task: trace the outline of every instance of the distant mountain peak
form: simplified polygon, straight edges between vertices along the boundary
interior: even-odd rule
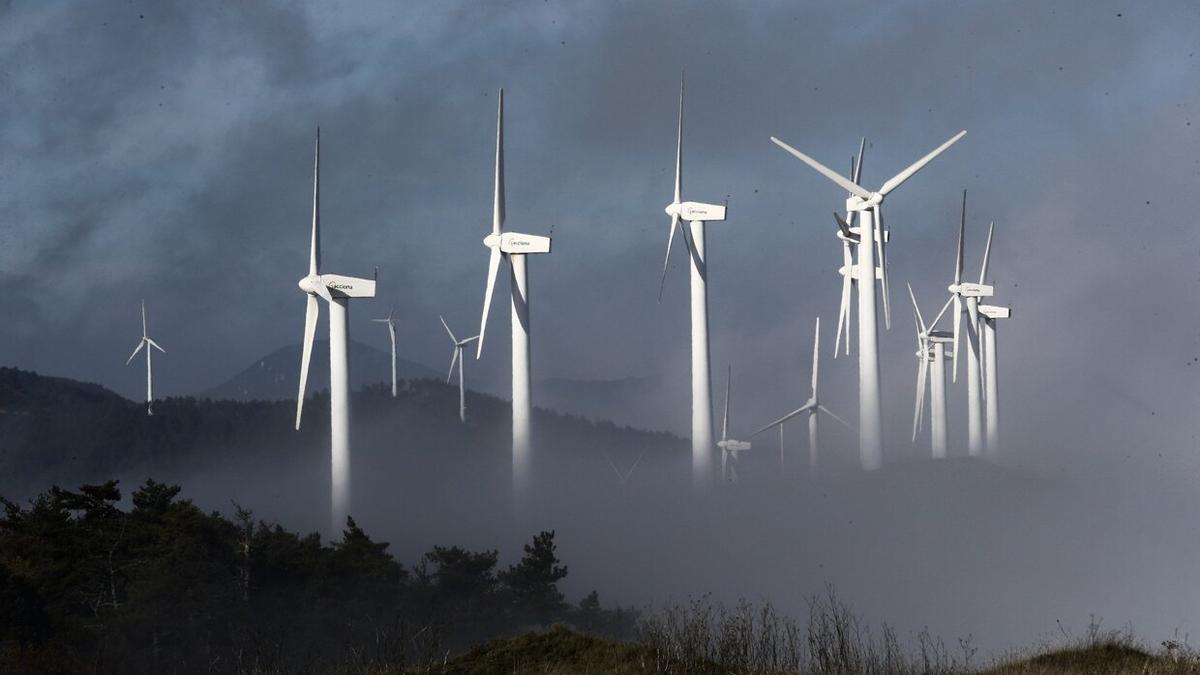
[[[218,385],[198,393],[201,398],[236,400],[284,400],[296,398],[301,351],[300,344],[292,344],[280,348],[256,360],[240,372]],[[390,354],[366,344],[350,340],[350,386],[353,391],[372,384],[390,383]],[[309,376],[308,393],[329,388],[328,340],[317,340],[314,344]],[[402,379],[430,378],[439,377],[435,371],[425,366],[397,356],[397,376]]]

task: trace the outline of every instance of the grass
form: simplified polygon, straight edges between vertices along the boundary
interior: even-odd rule
[[[634,674],[845,675],[1111,675],[1134,673],[1145,675],[1200,675],[1200,655],[1179,642],[1167,641],[1154,649],[1138,642],[1129,631],[1102,631],[1095,620],[1082,638],[1064,637],[1063,644],[1049,645],[982,664],[975,664],[975,650],[967,639],[952,648],[927,633],[920,633],[911,644],[902,645],[886,625],[876,632],[861,624],[831,590],[826,596],[811,599],[807,626],[776,613],[769,605],[754,606],[743,601],[730,609],[702,598],[658,612],[644,621],[639,641],[621,642],[581,633],[564,626],[491,641],[460,655],[402,671],[383,671],[406,675],[510,675],[518,673],[553,675],[595,674],[630,675]]]

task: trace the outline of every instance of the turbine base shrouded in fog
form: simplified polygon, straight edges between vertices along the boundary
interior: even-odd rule
[[[871,192],[775,137],[770,138],[774,143],[850,193],[846,203],[846,213],[858,212],[858,260],[854,270],[858,280],[860,436],[860,460],[864,469],[878,469],[883,465],[882,409],[881,405],[876,317],[877,311],[874,279],[877,249],[880,254],[881,273],[885,321],[890,323],[886,265],[881,210],[884,198],[966,134],[963,130],[887,181],[875,192]],[[876,242],[876,232],[880,232],[880,240]]]
[[[309,274],[298,282],[298,286],[306,295],[306,312],[295,423],[296,430],[300,429],[307,382],[321,299],[329,304],[330,389],[331,471],[331,528],[329,534],[335,537],[344,529],[351,507],[350,474],[351,447],[350,442],[350,426],[351,410],[349,390],[348,315],[348,299],[353,298],[372,298],[375,294],[376,280],[320,273],[319,183],[320,139],[318,130],[315,148],[313,192],[313,217],[311,233]]]
[[[693,487],[701,491],[712,483],[713,440],[707,285],[708,276],[705,229],[705,222],[724,221],[726,216],[726,206],[682,200],[682,135],[684,83],[681,76],[678,117],[673,200],[664,209],[670,220],[670,228],[660,281],[659,298],[661,302],[666,275],[676,233],[680,232],[689,256],[691,334],[691,377],[692,405],[691,426]]]
[[[783,425],[794,417],[803,413],[808,413],[809,451],[809,472],[815,474],[819,465],[819,435],[818,416],[822,414],[827,415],[852,431],[856,431],[854,427],[834,413],[821,403],[818,394],[819,368],[820,319],[819,316],[816,320],[814,335],[811,380],[811,396],[803,405],[778,419],[763,426],[751,434],[751,438],[773,427],[779,427],[782,433]]]
[[[502,88],[498,96],[492,232],[484,238],[483,245],[490,250],[488,273],[478,339],[476,358],[482,355],[488,316],[501,262],[507,259],[510,269],[510,278],[512,373],[512,467],[514,509],[520,519],[529,498],[531,467],[531,423],[532,407],[530,362],[531,358],[529,294],[525,255],[550,253],[551,237],[504,231],[505,207],[503,155],[503,115],[504,93]]]
[[[449,383],[457,365],[458,369],[459,411],[460,422],[466,423],[465,391],[464,370],[465,365],[463,357],[463,352],[465,347],[479,338],[478,335],[459,340],[451,330],[443,317],[439,315],[439,319],[454,345],[449,369],[446,382]]]

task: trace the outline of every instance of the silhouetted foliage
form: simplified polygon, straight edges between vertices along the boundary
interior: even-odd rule
[[[70,491],[55,486],[21,506],[4,499],[0,533],[0,671],[179,672],[265,670],[317,670],[331,667],[397,665],[426,660],[529,625],[580,618],[588,629],[625,637],[632,633],[637,613],[604,611],[593,594],[578,610],[566,604],[556,584],[567,574],[555,556],[554,532],[538,533],[517,564],[497,574],[498,552],[439,546],[425,554],[412,572],[391,557],[386,542],[376,542],[349,517],[340,540],[326,546],[316,534],[300,535],[275,524],[255,522],[250,511],[238,505],[233,519],[203,511],[181,496],[179,487],[149,480],[131,494],[129,510],[120,509],[122,495],[115,480]]]

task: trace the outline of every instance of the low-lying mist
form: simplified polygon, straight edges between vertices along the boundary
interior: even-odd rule
[[[353,518],[376,539],[389,542],[398,561],[411,562],[435,544],[516,552],[534,531],[552,528],[571,571],[563,589],[573,602],[595,588],[607,604],[656,607],[706,594],[718,601],[767,600],[795,617],[806,613],[806,600],[831,585],[868,623],[888,622],[903,635],[926,628],[948,639],[970,635],[986,654],[1085,627],[1093,614],[1111,626],[1128,624],[1151,640],[1187,635],[1199,596],[1195,565],[1200,548],[1192,515],[1200,504],[1181,475],[1154,470],[1154,464],[1103,451],[1067,471],[1021,458],[1063,455],[1064,448],[1024,448],[992,462],[956,456],[946,461],[895,461],[879,472],[859,472],[853,438],[825,427],[820,475],[807,475],[807,443],[799,426],[789,427],[782,455],[775,434],[764,434],[741,460],[739,484],[718,484],[702,495],[692,489],[687,441],[539,410],[535,419],[534,478],[529,510],[519,522],[512,507],[507,402],[469,393],[467,425],[457,422],[456,389],[430,381],[409,382],[396,400],[378,386],[356,394],[352,468]],[[219,448],[197,448],[186,456],[105,471],[103,462],[35,479],[11,474],[0,481],[0,494],[22,499],[48,486],[117,476],[128,489],[147,477],[180,483],[197,505],[230,513],[237,503],[293,529],[328,532],[329,466],[327,400],[318,394],[299,433],[285,426],[245,446],[229,440]],[[156,407],[156,418],[173,414],[171,401]],[[284,403],[242,405],[279,406],[282,421],[291,406]],[[890,438],[890,445],[913,447],[908,438]],[[636,466],[623,484],[619,475]]]

